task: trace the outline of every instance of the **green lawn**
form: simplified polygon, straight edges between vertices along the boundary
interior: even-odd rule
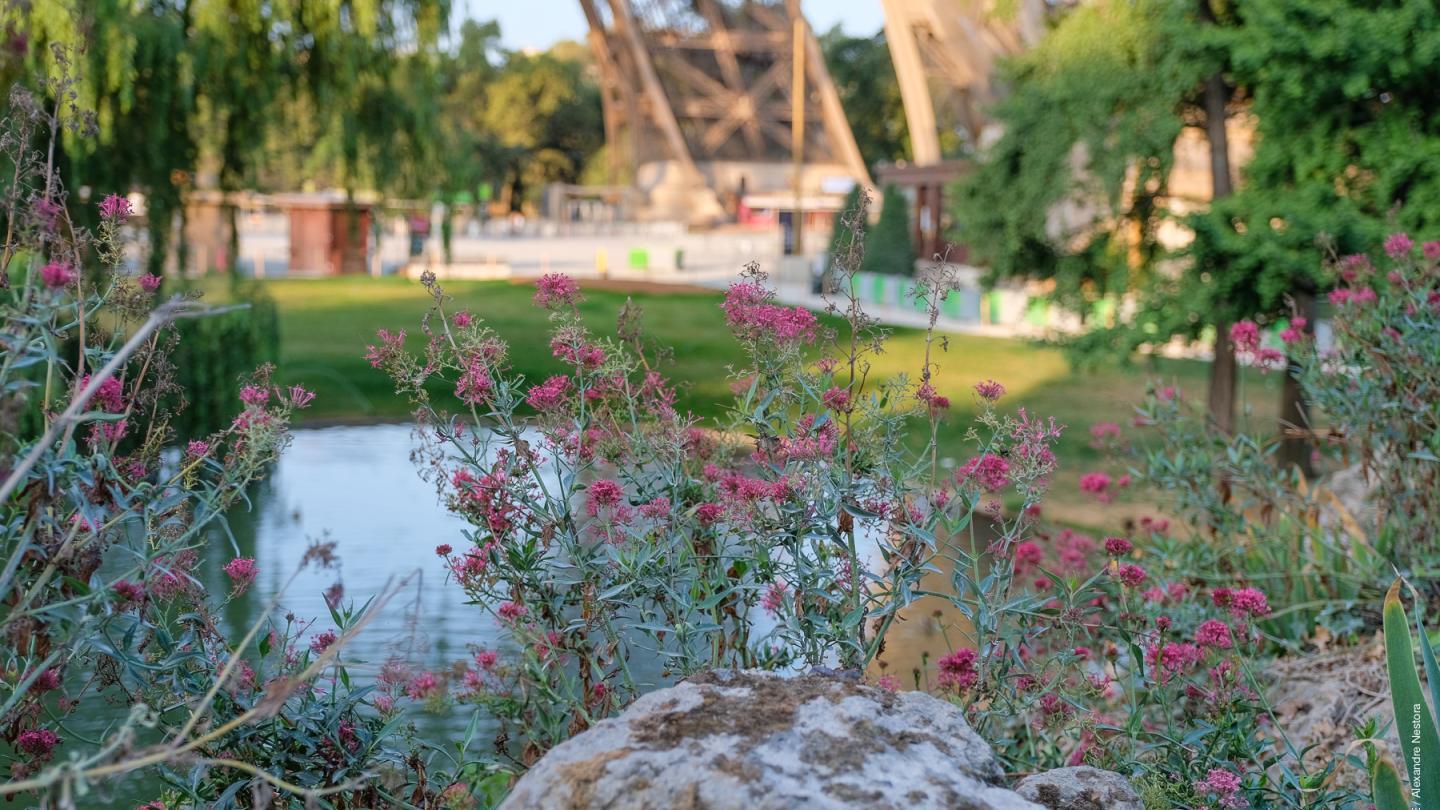
[[[1074,370],[1059,350],[1020,340],[950,335],[948,350],[938,356],[940,392],[950,397],[956,408],[943,441],[961,460],[971,452],[962,442],[973,400],[970,389],[976,381],[993,378],[1007,386],[1006,407],[1024,406],[1039,415],[1052,416],[1069,427],[1059,449],[1063,467],[1055,485],[1056,505],[1079,504],[1073,481],[1099,461],[1088,445],[1090,425],[1108,420],[1128,425],[1133,405],[1142,395],[1148,378],[1161,378],[1197,399],[1203,396],[1207,364],[1189,361],[1158,360],[1127,369]],[[388,379],[362,358],[377,329],[407,329],[413,340],[430,299],[419,283],[393,278],[346,277],[311,280],[271,280],[263,283],[279,305],[282,335],[278,382],[301,382],[317,391],[317,401],[306,417],[311,421],[356,421],[404,418],[407,405],[393,394]],[[595,331],[613,332],[616,314],[628,296],[644,309],[646,333],[675,351],[668,373],[680,387],[680,406],[706,417],[719,413],[730,396],[727,365],[736,361],[738,351],[724,324],[717,293],[686,291],[626,294],[590,288],[580,308]],[[531,304],[532,286],[507,282],[448,282],[443,285],[459,304],[484,319],[510,343],[513,366],[535,381],[566,370],[549,356],[546,314]],[[923,350],[923,334],[917,330],[896,328],[886,353],[876,360],[876,371],[882,375],[917,374]],[[1274,424],[1276,378],[1247,377],[1244,386],[1257,408],[1249,418],[1259,430]]]

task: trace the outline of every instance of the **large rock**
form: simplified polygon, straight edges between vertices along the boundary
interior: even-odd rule
[[[1088,766],[1080,766],[1056,769],[1032,775],[1020,781],[1015,790],[1023,797],[1052,810],[1144,810],[1143,803],[1129,781],[1117,773]]]
[[[779,810],[783,808],[888,808],[964,810],[1042,810],[1004,786],[1002,770],[987,744],[971,729],[958,708],[921,692],[893,693],[856,682],[819,675],[788,678],[764,673],[710,673],[644,696],[618,717],[607,720],[551,750],[517,784],[501,810],[701,810]]]

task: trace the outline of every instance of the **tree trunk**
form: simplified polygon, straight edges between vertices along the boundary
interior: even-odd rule
[[[1291,357],[1287,357],[1287,368],[1282,388],[1279,427],[1282,437],[1279,452],[1279,460],[1283,468],[1295,465],[1306,478],[1313,478],[1315,471],[1312,461],[1312,443],[1306,434],[1297,436],[1296,431],[1308,431],[1310,427],[1308,405],[1297,377],[1300,370],[1299,364]],[[1316,298],[1314,290],[1299,289],[1293,295],[1296,314],[1306,319],[1305,333],[1313,338],[1316,317]]]
[[[1212,202],[1229,195],[1233,191],[1228,150],[1228,134],[1226,128],[1227,107],[1232,91],[1218,71],[1207,80],[1205,88],[1206,132],[1210,150],[1210,162],[1212,185]],[[1234,429],[1237,366],[1228,333],[1230,324],[1224,316],[1215,318],[1214,358],[1212,362],[1208,396],[1208,409],[1210,420],[1215,428],[1227,434]]]
[[[1233,348],[1229,338],[1230,323],[1225,318],[1217,318],[1215,322],[1214,355],[1211,366],[1207,402],[1208,414],[1212,427],[1225,434],[1230,434],[1234,430],[1237,375],[1237,364]]]

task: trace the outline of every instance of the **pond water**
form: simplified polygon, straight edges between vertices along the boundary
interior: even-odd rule
[[[422,479],[410,457],[417,443],[410,425],[384,424],[295,430],[292,445],[252,496],[251,509],[236,509],[229,521],[231,539],[219,535],[200,575],[211,592],[223,592],[230,586],[220,567],[234,555],[254,558],[261,573],[248,593],[230,603],[221,621],[232,638],[241,637],[298,568],[308,546],[315,540],[335,541],[340,570],[303,570],[280,597],[278,614],[314,622],[312,634],[332,627],[324,593],[339,577],[347,599],[358,605],[384,591],[391,583],[413,575],[410,584],[347,646],[344,656],[354,674],[370,680],[387,658],[397,654],[419,669],[442,667],[463,656],[472,644],[505,650],[497,628],[480,607],[466,604],[463,590],[445,581],[443,562],[433,551],[441,542],[464,548],[463,522],[441,506],[434,485]],[[902,611],[904,619],[891,630],[884,671],[877,666],[871,674],[893,673],[909,689],[916,672],[959,640],[945,631],[964,619],[923,601]],[[471,721],[473,708],[461,707],[444,714],[414,714],[416,724],[424,738],[439,744],[462,737]],[[135,784],[133,778],[97,807],[130,806],[152,799],[159,788]],[[96,714],[95,732],[124,715],[120,706]],[[938,580],[926,585],[944,587]]]
[[[303,570],[280,598],[280,611],[314,623],[312,633],[332,628],[324,593],[338,578],[344,585],[344,599],[359,605],[409,576],[410,582],[346,648],[345,659],[355,661],[357,672],[373,674],[388,656],[399,655],[417,667],[442,666],[463,656],[468,645],[496,646],[499,632],[481,608],[466,604],[463,590],[445,582],[443,562],[433,551],[441,542],[463,547],[464,521],[447,512],[438,499],[434,485],[422,479],[409,458],[416,443],[409,425],[370,425],[296,430],[291,445],[255,496],[251,511],[233,516],[229,524],[241,556],[253,556],[261,572],[249,594],[232,604],[226,629],[239,636],[294,574],[309,545],[316,540],[335,541],[339,571],[311,568]],[[471,710],[465,709],[462,716],[433,719],[428,730],[438,735],[450,731],[464,732]],[[210,563],[215,569],[228,554],[212,554]]]

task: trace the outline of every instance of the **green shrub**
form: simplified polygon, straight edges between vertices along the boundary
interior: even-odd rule
[[[908,201],[898,188],[890,186],[883,191],[881,216],[875,227],[870,231],[866,242],[864,259],[860,269],[864,272],[910,276],[913,272],[915,249],[911,236],[911,225],[908,208]]]

